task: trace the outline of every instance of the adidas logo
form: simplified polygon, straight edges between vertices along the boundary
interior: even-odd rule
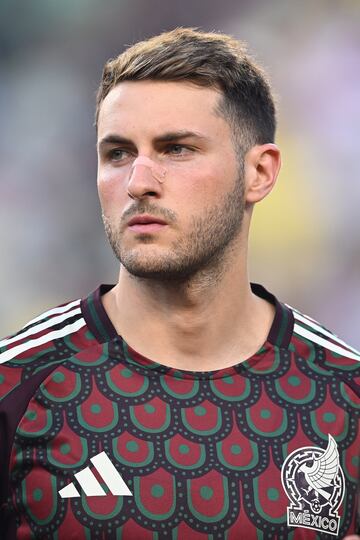
[[[131,492],[119,473],[104,451],[89,459],[91,461],[113,495],[132,496]],[[89,467],[88,466],[74,475],[83,490],[87,496],[105,496],[106,493]],[[62,498],[69,498],[80,497],[80,494],[73,482],[63,488],[58,492]]]

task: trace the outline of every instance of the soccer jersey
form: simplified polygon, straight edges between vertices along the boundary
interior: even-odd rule
[[[250,284],[254,293],[275,305],[275,315],[267,340],[252,358],[234,360],[234,366],[207,372],[174,369],[140,355],[117,334],[102,305],[101,296],[113,286],[103,285],[85,299],[70,302],[46,312],[30,322],[19,333],[0,341],[0,539],[109,540],[261,540],[341,538],[356,531],[360,442],[360,354],[312,319],[280,302],[260,285]]]

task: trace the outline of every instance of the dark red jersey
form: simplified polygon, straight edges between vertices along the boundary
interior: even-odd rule
[[[102,286],[85,299],[71,302],[50,310],[33,320],[15,335],[0,341],[0,539],[5,540],[19,539],[88,540],[261,540],[341,538],[356,531],[360,443],[360,354],[312,319],[280,302],[260,285],[252,284],[253,293],[275,304],[276,314],[266,341],[255,355],[230,367],[209,372],[187,371],[171,368],[139,355],[116,333],[99,299],[112,286]]]

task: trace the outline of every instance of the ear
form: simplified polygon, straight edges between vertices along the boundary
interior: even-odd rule
[[[279,148],[274,143],[269,143],[262,145],[256,145],[249,150],[245,156],[245,200],[249,203],[256,203],[263,199],[272,189],[275,184],[281,165],[281,157]]]

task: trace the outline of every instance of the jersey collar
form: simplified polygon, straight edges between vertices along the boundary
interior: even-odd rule
[[[81,307],[84,318],[90,330],[99,342],[103,343],[111,340],[118,335],[102,304],[101,296],[114,287],[114,285],[108,284],[101,284],[97,289],[81,301]],[[288,348],[292,335],[294,323],[294,318],[291,310],[284,304],[278,301],[277,298],[260,284],[254,283],[250,283],[252,292],[258,296],[272,303],[275,307],[275,314],[273,322],[268,335],[267,341],[275,346],[283,348]]]

